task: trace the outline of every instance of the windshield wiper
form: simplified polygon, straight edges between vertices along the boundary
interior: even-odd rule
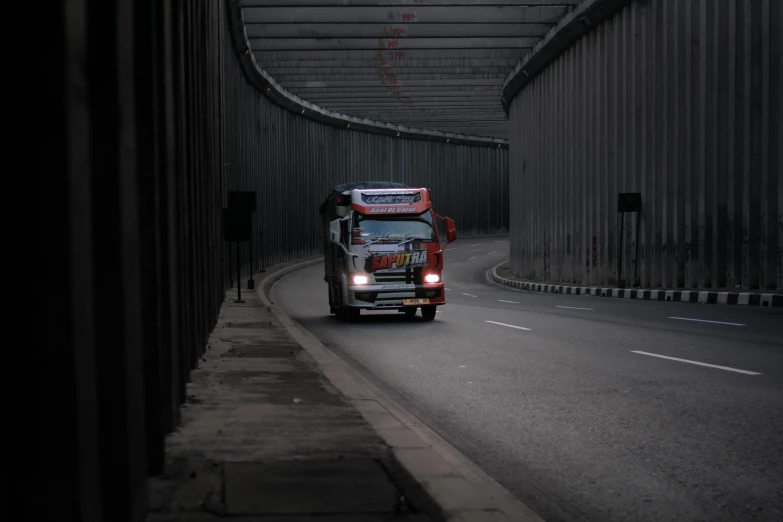
[[[397,246],[399,246],[407,243],[421,238],[413,237],[403,241],[397,244]]]
[[[393,239],[387,238],[380,238],[368,242],[364,244],[364,246],[368,246],[377,243],[387,241],[394,241]]]

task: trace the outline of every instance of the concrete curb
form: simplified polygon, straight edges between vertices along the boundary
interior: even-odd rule
[[[783,307],[783,295],[770,293],[760,294],[733,292],[670,290],[624,289],[597,287],[559,285],[527,282],[508,279],[501,276],[497,273],[497,269],[509,261],[504,261],[487,272],[487,279],[497,284],[516,289],[529,291],[573,295],[582,295],[631,299],[712,304],[739,305],[773,307]]]
[[[314,335],[298,324],[270,299],[274,286],[285,277],[298,270],[322,262],[318,259],[292,264],[265,276],[258,285],[256,290],[261,301],[281,322],[290,334],[315,361],[320,371],[355,407],[372,427],[391,448],[395,457],[406,471],[428,492],[451,521],[497,522],[503,521],[526,522],[544,522],[534,512],[433,431],[321,343]]]

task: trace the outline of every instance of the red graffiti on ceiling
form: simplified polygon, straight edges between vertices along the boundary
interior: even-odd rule
[[[400,80],[394,71],[395,61],[406,57],[406,51],[401,48],[401,39],[407,35],[410,23],[416,22],[417,14],[415,10],[411,9],[403,12],[394,10],[387,11],[387,17],[391,23],[382,26],[382,30],[386,37],[378,38],[377,69],[382,85],[388,88],[394,99],[404,106],[409,108],[415,106],[410,97],[406,96],[400,86]],[[415,3],[424,3],[425,0],[415,0]]]

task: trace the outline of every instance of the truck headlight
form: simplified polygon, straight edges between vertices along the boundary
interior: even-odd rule
[[[425,277],[425,281],[428,283],[438,283],[440,280],[440,276],[436,274],[427,274]]]
[[[356,285],[364,285],[368,283],[368,277],[364,275],[357,275],[353,276],[353,283]]]

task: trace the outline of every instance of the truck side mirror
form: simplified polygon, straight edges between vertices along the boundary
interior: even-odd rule
[[[457,239],[457,234],[456,225],[454,220],[450,218],[446,218],[445,221],[446,225],[446,229],[447,243],[451,243]]]
[[[330,222],[329,228],[330,234],[330,240],[332,243],[339,244],[341,241],[341,226],[340,221],[341,220],[337,219]]]

